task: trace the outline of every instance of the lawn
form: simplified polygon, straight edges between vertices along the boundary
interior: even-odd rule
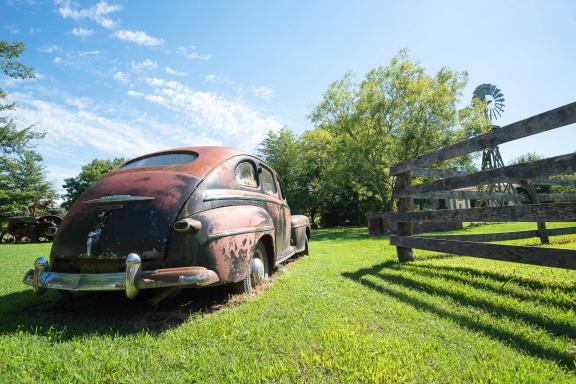
[[[416,251],[418,262],[403,264],[396,263],[396,253],[385,238],[370,238],[366,228],[340,228],[314,231],[309,255],[290,263],[275,276],[269,288],[253,297],[231,297],[219,290],[193,291],[152,309],[142,299],[131,303],[117,296],[89,296],[62,301],[54,294],[37,298],[21,282],[21,276],[32,264],[35,257],[49,254],[49,245],[2,245],[0,251],[0,382],[183,382],[376,382],[461,383],[576,382],[576,272]],[[501,231],[532,228],[536,224],[490,224],[465,228],[464,232]],[[563,247],[576,248],[575,235],[551,238]],[[526,240],[518,243],[536,243]]]

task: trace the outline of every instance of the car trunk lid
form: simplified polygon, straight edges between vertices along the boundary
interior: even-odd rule
[[[182,172],[138,170],[134,171],[114,173],[102,179],[86,191],[74,204],[62,222],[52,248],[52,257],[59,259],[97,259],[122,260],[131,252],[137,253],[144,260],[158,260],[164,258],[168,246],[167,242],[174,223],[183,205],[201,180],[194,176]]]

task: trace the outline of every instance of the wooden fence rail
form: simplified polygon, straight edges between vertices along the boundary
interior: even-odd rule
[[[391,245],[396,245],[399,261],[415,260],[413,248],[443,252],[460,255],[561,268],[576,269],[576,250],[496,244],[491,242],[539,237],[542,243],[548,243],[548,236],[576,234],[576,226],[546,230],[544,222],[576,222],[576,191],[561,193],[537,193],[533,185],[557,185],[567,187],[576,187],[576,180],[558,179],[560,175],[576,174],[576,153],[572,153],[495,169],[471,173],[446,169],[424,168],[432,164],[464,155],[518,139],[572,124],[576,122],[576,106],[575,102],[486,133],[391,167],[390,174],[397,177],[393,195],[398,198],[398,211],[392,214],[392,222],[397,225],[397,234],[390,237]],[[495,222],[536,222],[538,226],[536,230],[480,234],[436,235],[413,235],[414,224],[441,222],[448,221]],[[514,202],[513,205],[490,206],[478,208],[425,210],[415,211],[414,199],[473,199],[487,201]],[[524,189],[525,193],[509,193],[478,191],[473,188],[503,182],[513,183]],[[412,184],[414,177],[438,179],[418,184]]]

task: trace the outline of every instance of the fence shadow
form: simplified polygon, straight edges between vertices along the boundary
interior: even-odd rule
[[[560,336],[576,337],[576,325],[557,321],[541,313],[502,307],[493,302],[476,297],[472,297],[435,286],[410,278],[412,270],[417,263],[402,264],[395,261],[389,261],[353,272],[342,273],[344,277],[351,279],[377,292],[391,297],[413,307],[418,310],[427,312],[439,317],[453,321],[459,325],[472,331],[481,333],[527,354],[553,361],[566,368],[571,369],[576,368],[575,357],[566,350],[562,350],[536,342],[521,329],[514,331],[498,327],[496,323],[483,322],[472,313],[460,313],[447,310],[425,299],[431,293],[441,300],[445,299],[464,307],[471,307],[497,318],[507,317],[522,322],[528,326],[543,329],[551,335]],[[476,272],[485,277],[490,277],[497,281],[501,281],[509,277],[492,272],[488,274],[471,268],[466,268],[470,274]],[[442,272],[437,272],[433,275],[427,276],[431,280],[436,279],[443,280]],[[539,297],[530,298],[526,297],[521,299],[526,300],[530,299],[539,300]],[[483,287],[474,287],[481,290]],[[383,284],[374,281],[375,279]],[[395,273],[399,271],[403,274]]]

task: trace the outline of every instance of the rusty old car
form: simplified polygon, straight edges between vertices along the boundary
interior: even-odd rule
[[[260,159],[240,150],[223,147],[191,147],[168,150],[138,157],[116,167],[91,187],[75,202],[58,227],[49,258],[38,257],[33,268],[24,275],[24,283],[31,286],[38,295],[49,289],[61,291],[125,291],[127,298],[133,298],[143,289],[168,288],[157,293],[184,288],[229,284],[237,290],[250,293],[279,265],[294,255],[307,254],[310,225],[307,216],[291,215],[279,176]]]

